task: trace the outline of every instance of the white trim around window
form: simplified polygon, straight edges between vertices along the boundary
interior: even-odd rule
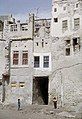
[[[39,67],[34,67],[34,69],[43,70],[51,70],[51,53],[34,53],[34,57],[37,56],[39,56],[39,60],[40,58],[39,62],[40,60]],[[44,56],[47,57],[45,56],[49,56],[49,67],[44,67]]]

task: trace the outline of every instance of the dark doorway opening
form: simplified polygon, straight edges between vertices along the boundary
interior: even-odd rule
[[[33,104],[46,105],[48,104],[48,84],[49,80],[48,77],[34,77],[33,82],[33,99],[32,100]]]

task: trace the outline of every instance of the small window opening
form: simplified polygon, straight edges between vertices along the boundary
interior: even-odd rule
[[[66,45],[70,45],[70,40],[66,40]]]
[[[69,56],[70,54],[70,48],[66,48],[66,56]]]
[[[2,83],[0,80],[0,85],[1,87]]]
[[[44,42],[42,42],[42,47],[44,47]]]
[[[13,65],[18,65],[19,57],[19,51],[13,51]]]
[[[75,52],[76,49],[80,49],[80,38],[79,37],[77,38],[73,38],[73,48]]]
[[[49,66],[49,56],[44,56],[43,59],[43,66],[44,68],[48,68]]]
[[[78,44],[77,39],[78,38],[73,38],[73,46]]]
[[[11,87],[13,88],[17,86],[17,82],[13,81],[15,82],[11,82]]]
[[[19,82],[19,87],[22,88],[25,86],[25,82]]]
[[[76,8],[78,8],[79,4],[76,4]]]
[[[37,47],[39,45],[37,41],[36,43]]]
[[[40,59],[40,57],[38,56],[34,56],[34,67],[37,68],[39,67]]]
[[[54,18],[54,22],[58,22],[58,18]]]
[[[63,10],[66,10],[66,7],[63,7]]]
[[[42,39],[42,47],[44,47],[44,39]]]
[[[54,12],[57,12],[57,8],[54,8]]]

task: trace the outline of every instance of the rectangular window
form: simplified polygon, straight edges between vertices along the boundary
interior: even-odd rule
[[[75,37],[77,38],[73,38],[73,47],[74,51],[78,49],[80,49],[80,37]]]
[[[62,21],[62,30],[67,30],[68,29],[67,20],[63,20],[65,21]]]
[[[66,40],[66,45],[70,45],[70,40]]]
[[[10,31],[17,31],[17,26],[18,25],[15,24],[11,25]]]
[[[13,65],[18,65],[19,55],[19,51],[14,51],[13,54]]]
[[[40,57],[38,56],[34,56],[34,67],[37,68],[39,67],[40,59]]]
[[[74,29],[79,29],[80,25],[80,18],[76,18],[75,20],[74,18]]]
[[[4,24],[0,23],[0,31],[3,31],[3,25]]]
[[[54,8],[54,12],[57,12],[57,8]]]
[[[58,22],[58,18],[54,18],[54,22]]]
[[[23,51],[22,54],[22,65],[27,65],[28,63],[28,51]]]
[[[79,6],[78,2],[76,5],[76,8],[80,7]]]
[[[25,86],[25,82],[19,82],[19,87],[22,88]]]
[[[15,82],[11,82],[11,87],[13,88],[17,86],[17,82],[13,81]]]
[[[49,56],[44,56],[43,59],[43,67],[45,68],[49,67]]]
[[[69,56],[70,54],[70,48],[66,48],[66,56]]]

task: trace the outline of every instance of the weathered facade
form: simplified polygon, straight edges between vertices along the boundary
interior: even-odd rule
[[[7,104],[12,103],[17,104],[17,100],[20,99],[22,105],[31,104],[51,104],[54,96],[55,97],[57,98],[57,106],[59,107],[61,106],[66,107],[69,109],[73,109],[74,111],[75,106],[78,106],[82,101],[82,79],[81,81],[82,75],[82,30],[82,1],[80,0],[53,0],[52,3],[52,18],[50,19],[34,19],[34,15],[33,14],[29,14],[29,19],[26,23],[22,23],[19,21],[16,22],[11,16],[0,17],[1,22],[0,23],[2,24],[0,32],[0,54],[0,64],[1,62],[0,69],[0,74],[1,84],[0,97],[1,101]]]
[[[51,27],[52,45],[52,67],[53,65],[52,71],[50,83],[50,100],[54,94],[58,99],[58,105],[67,107],[69,109],[71,106],[71,109],[75,109],[75,106],[82,102],[82,79],[81,81],[82,73],[82,32],[82,1],[80,0],[53,0],[52,5],[52,16]]]

